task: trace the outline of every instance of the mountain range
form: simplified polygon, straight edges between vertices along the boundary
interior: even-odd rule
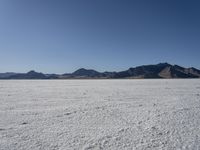
[[[158,63],[160,64],[150,65],[145,65],[132,68],[129,68],[128,70],[117,72],[100,72],[90,69],[85,69],[83,68],[79,69],[72,73],[60,74],[45,74],[33,71],[30,71],[26,73],[15,73],[11,72],[5,73],[0,73],[0,79],[127,79],[136,79],[157,78],[200,78],[200,70],[197,69],[192,67],[190,68],[185,68],[177,65],[173,65],[166,63]]]

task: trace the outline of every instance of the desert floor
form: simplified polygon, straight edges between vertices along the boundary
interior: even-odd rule
[[[0,150],[70,150],[89,149],[122,150],[165,149],[192,149],[196,150],[200,149],[200,79],[173,79],[167,80],[163,79],[145,80],[139,80],[0,80]]]

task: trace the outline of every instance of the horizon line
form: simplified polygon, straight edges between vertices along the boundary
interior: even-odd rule
[[[120,72],[125,70],[120,70],[122,71],[118,70],[119,71],[114,70],[116,71],[112,70],[108,71],[109,70],[99,71],[95,69],[82,67],[78,67],[80,68],[74,69],[75,70],[71,72],[57,73],[53,72],[49,73],[41,71],[37,71],[36,69],[31,69],[25,72],[9,71],[4,72],[0,72],[1,73],[17,73],[22,74],[27,73],[33,71],[38,73],[49,74],[58,74],[56,75],[70,74],[76,71],[81,69],[92,70],[96,71],[100,73],[109,72]],[[173,66],[175,65],[186,68],[195,68],[199,70],[200,70],[199,66],[198,68],[196,67],[191,66],[187,67],[183,66],[184,65],[180,65],[173,63],[163,62],[161,63],[154,63],[139,65],[134,66],[126,68],[126,70],[131,69],[129,68],[134,68],[144,66],[153,65],[164,64],[168,64]]]

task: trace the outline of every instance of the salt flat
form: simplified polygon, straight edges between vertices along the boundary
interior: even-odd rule
[[[200,149],[200,79],[193,79],[181,80],[183,79],[159,80],[154,80],[4,80],[0,81],[0,150],[40,150],[101,149],[111,150],[154,149],[191,149],[196,150]]]

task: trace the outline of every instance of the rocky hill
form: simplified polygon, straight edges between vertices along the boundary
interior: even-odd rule
[[[68,73],[60,75],[56,74],[46,74],[40,73],[33,71],[31,71],[27,73],[0,73],[0,79],[97,79],[113,79],[128,78],[132,79],[161,78],[200,78],[200,70],[197,69],[192,67],[190,68],[185,68],[177,65],[173,65],[166,63],[158,63],[160,64],[152,65],[145,65],[132,68],[130,68],[127,70],[119,72],[100,72],[90,69],[85,69],[83,68],[79,69],[72,73]]]

